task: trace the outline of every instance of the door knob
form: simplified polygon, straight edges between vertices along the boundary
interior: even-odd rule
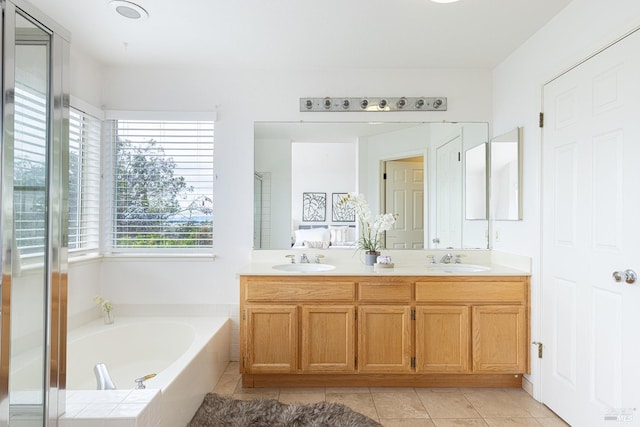
[[[614,271],[612,275],[613,278],[615,282],[620,282],[624,280],[626,283],[631,284],[635,283],[637,279],[637,274],[632,270],[628,269],[624,271]]]

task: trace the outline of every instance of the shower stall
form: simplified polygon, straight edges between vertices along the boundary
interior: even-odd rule
[[[0,174],[0,265],[2,270],[0,285],[0,426],[56,426],[58,417],[65,409],[67,263],[69,152],[68,148],[69,104],[69,34],[24,0],[0,0],[3,15],[0,24],[0,36],[2,43],[2,94]]]

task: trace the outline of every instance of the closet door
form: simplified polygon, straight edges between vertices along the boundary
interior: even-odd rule
[[[542,364],[542,401],[573,426],[604,426],[609,421],[631,421],[633,425],[640,425],[640,370],[637,365],[640,355],[640,343],[637,332],[640,321],[640,281],[633,279],[631,271],[640,272],[640,193],[637,188],[640,181],[640,77],[640,31],[613,45],[544,87],[543,174],[542,340],[544,345]]]

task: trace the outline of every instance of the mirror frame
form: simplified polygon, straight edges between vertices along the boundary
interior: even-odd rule
[[[489,162],[490,176],[489,180],[490,184],[490,218],[495,221],[518,221],[523,219],[523,199],[522,195],[523,183],[523,127],[517,127],[505,133],[494,137],[490,140],[490,157]],[[515,200],[516,213],[500,216],[497,211],[496,204],[500,197],[500,193],[497,188],[496,172],[495,167],[499,163],[504,163],[503,159],[499,162],[497,155],[497,144],[516,144],[516,158],[511,160],[509,163],[515,162],[517,169],[515,176],[518,179],[514,186],[508,186],[507,191],[509,192],[512,187],[516,194],[506,194],[505,198]]]

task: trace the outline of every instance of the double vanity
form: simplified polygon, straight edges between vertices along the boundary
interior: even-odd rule
[[[528,259],[484,251],[463,253],[461,264],[429,263],[425,251],[403,251],[394,256],[394,268],[379,268],[363,265],[355,254],[330,254],[319,264],[291,264],[284,253],[262,251],[240,275],[240,369],[244,387],[291,386],[330,386],[521,387],[523,374],[529,372],[529,323],[530,303]]]

